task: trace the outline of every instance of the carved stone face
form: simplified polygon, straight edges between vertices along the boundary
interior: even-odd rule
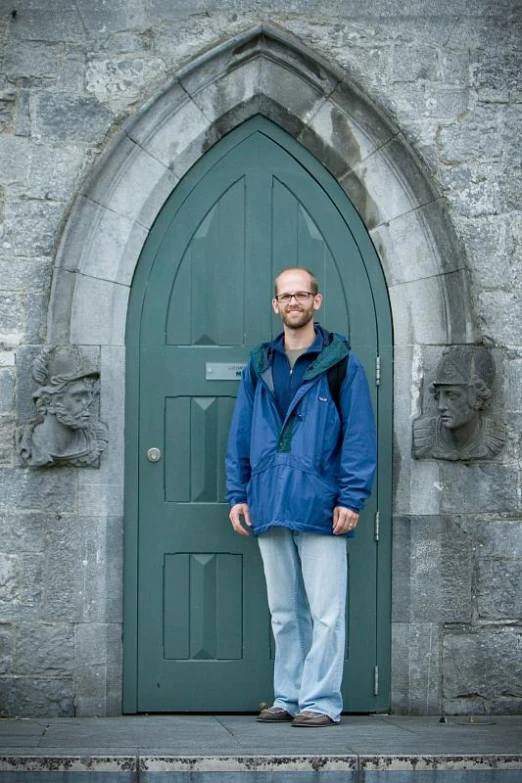
[[[467,424],[477,416],[477,410],[470,399],[470,389],[462,385],[441,385],[436,388],[437,404],[442,425],[450,430],[454,430]]]
[[[58,421],[68,427],[75,429],[85,429],[89,426],[90,414],[88,408],[92,401],[93,395],[92,385],[86,380],[80,379],[70,383],[62,392],[56,394],[52,402],[51,412],[55,414]]]

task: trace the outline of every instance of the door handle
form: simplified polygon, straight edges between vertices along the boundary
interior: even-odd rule
[[[147,453],[147,457],[149,461],[154,462],[158,462],[161,458],[161,451],[159,448],[153,447],[148,449]]]

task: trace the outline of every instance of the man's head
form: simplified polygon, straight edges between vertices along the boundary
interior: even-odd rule
[[[276,278],[274,284],[274,297],[272,301],[274,312],[278,314],[286,327],[290,329],[300,329],[313,320],[314,312],[320,308],[322,301],[322,297],[318,290],[318,280],[310,271],[296,267],[292,267],[282,271]]]
[[[494,364],[487,349],[470,346],[455,348],[448,351],[444,354],[437,367],[436,376],[432,386],[432,390],[436,399],[441,419],[442,425],[448,429],[453,430],[466,425],[478,417],[480,409],[484,408],[491,394],[491,385],[494,379]]]

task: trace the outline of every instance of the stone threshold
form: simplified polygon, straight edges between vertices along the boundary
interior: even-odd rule
[[[78,783],[82,781],[96,783],[201,783],[263,783],[272,783],[280,780],[286,783],[372,783],[425,783],[522,783],[522,748],[520,755],[481,754],[460,756],[439,754],[427,755],[410,754],[406,755],[296,755],[188,756],[111,754],[107,755],[94,755],[78,752],[59,753],[48,750],[23,756],[14,749],[0,754],[0,783]]]

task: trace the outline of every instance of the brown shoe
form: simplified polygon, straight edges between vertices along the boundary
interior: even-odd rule
[[[286,722],[290,722],[294,719],[292,715],[282,708],[276,707],[270,707],[262,710],[259,714],[256,719],[259,722],[275,723]]]
[[[299,727],[327,727],[337,724],[330,717],[325,714],[318,713],[310,711],[304,711],[295,716],[292,722],[292,726]]]

